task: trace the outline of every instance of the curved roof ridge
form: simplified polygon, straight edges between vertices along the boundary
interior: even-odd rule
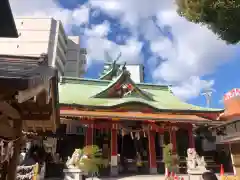
[[[136,88],[139,93],[140,91],[140,94],[149,100],[154,101],[154,99],[150,97],[145,93],[138,87],[137,86],[134,82],[130,77],[130,75],[128,71],[127,70],[123,70],[125,71],[122,71],[120,75],[108,85],[105,89],[91,97],[94,98],[101,98],[104,93],[106,92],[115,85],[117,84],[115,83],[119,82],[121,85],[120,79],[126,77],[127,75],[129,79],[128,79],[130,82],[134,87],[135,88]]]

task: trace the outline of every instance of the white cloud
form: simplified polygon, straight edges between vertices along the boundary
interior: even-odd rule
[[[187,99],[198,96],[201,90],[214,84],[213,80],[208,81],[200,79],[203,76],[213,72],[218,66],[226,61],[235,51],[236,46],[228,46],[222,41],[217,39],[215,35],[205,27],[191,23],[182,18],[177,15],[174,0],[151,0],[151,4],[148,0],[89,0],[88,3],[71,10],[65,9],[53,0],[10,0],[14,14],[19,15],[51,16],[62,21],[69,32],[73,25],[78,25],[87,24],[89,20],[89,16],[94,17],[98,15],[101,11],[114,18],[118,18],[122,26],[127,28],[132,32],[133,36],[126,40],[126,45],[118,45],[114,42],[108,40],[108,34],[111,30],[109,22],[105,22],[101,24],[92,26],[91,29],[85,29],[86,41],[88,52],[88,64],[91,64],[92,60],[102,61],[104,58],[104,51],[108,51],[114,59],[120,51],[123,54],[120,60],[130,62],[142,62],[142,51],[143,43],[138,40],[138,35],[143,36],[149,43],[152,54],[147,63],[153,68],[152,75],[156,82],[162,82],[175,85],[173,88],[174,93],[183,99]],[[95,8],[91,16],[89,7]],[[157,26],[151,18],[155,15]],[[155,62],[160,58],[165,59],[160,63]],[[121,40],[121,36],[116,34],[119,41]],[[172,37],[170,39],[168,34],[171,33]]]
[[[110,26],[109,22],[105,21],[104,23],[96,25],[92,25],[94,26],[90,29],[86,29],[85,34],[86,36],[90,36],[97,37],[106,38],[106,37],[110,31]]]
[[[192,75],[192,77],[188,79],[188,81],[183,82],[178,86],[172,87],[172,92],[173,90],[174,94],[183,99],[188,99],[190,97],[194,98],[195,97],[199,96],[199,93],[200,95],[202,89],[209,89],[213,86],[214,82],[213,80],[208,81],[199,79],[199,77],[193,77]]]
[[[142,58],[141,51],[142,47],[142,43],[134,39],[128,39],[125,45],[118,45],[115,43],[105,38],[100,36],[96,36],[96,33],[95,36],[89,36],[87,42],[88,56],[89,60],[88,65],[90,65],[91,64],[93,60],[103,61],[105,58],[105,52],[108,52],[111,58],[114,60],[119,54],[121,51],[122,56],[120,57],[119,62],[123,61],[125,62],[132,63],[141,62]]]
[[[207,81],[201,80],[201,76],[211,73],[221,64],[233,55],[236,47],[228,46],[224,42],[220,40],[209,30],[206,27],[191,23],[187,21],[183,18],[178,16],[176,12],[176,7],[173,0],[161,0],[163,1],[152,0],[150,4],[148,0],[124,0],[120,1],[116,0],[103,1],[99,0],[91,0],[92,5],[99,8],[106,13],[114,17],[120,18],[123,26],[127,26],[136,34],[136,29],[149,41],[151,50],[153,54],[153,58],[149,58],[149,60],[156,64],[156,58],[160,57],[164,59],[153,71],[153,78],[158,82],[167,82],[176,86],[172,89],[180,98],[187,99],[198,96],[200,91],[206,87],[206,85],[211,86],[214,84],[214,80]],[[155,16],[157,17],[157,27],[150,17]],[[168,30],[172,34],[173,40],[166,35]]]
[[[10,4],[14,15],[17,16],[25,16],[46,17],[52,17],[58,20],[61,20],[64,25],[64,26],[67,31],[71,31],[71,26],[76,25],[80,26],[80,25],[88,23],[89,17],[89,9],[87,5],[88,4],[85,4],[81,6],[79,6],[72,10],[66,9],[62,7],[54,0],[20,0],[22,1],[16,0],[10,0]]]

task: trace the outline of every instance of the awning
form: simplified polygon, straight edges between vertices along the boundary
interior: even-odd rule
[[[47,130],[53,130],[55,131],[60,122],[59,114],[59,110],[57,106],[58,102],[57,75],[57,71],[55,68],[48,66],[48,62],[47,55],[44,54],[39,57],[14,56],[4,55],[0,55],[0,82],[2,86],[0,90],[0,97],[5,100],[11,100],[11,106],[17,107],[18,110],[21,111],[21,116],[26,122],[25,130],[32,127],[32,129],[42,127]],[[10,117],[11,113],[6,114]],[[31,99],[34,101],[27,101]]]
[[[240,121],[240,120],[229,120],[227,121],[220,121],[218,122],[222,122],[222,123],[215,127],[213,128],[215,129],[225,127],[228,125],[235,123]]]
[[[220,139],[220,143],[233,143],[240,142],[240,132],[237,132],[230,135],[224,136],[223,136],[221,140]]]
[[[0,55],[0,82],[2,85],[3,83],[5,88],[20,90],[24,90],[30,88],[36,87],[40,84],[48,84],[50,79],[56,75],[56,71],[54,68],[50,67],[47,65],[42,65],[40,64],[47,60],[45,56],[39,57],[14,56],[4,55]]]
[[[146,120],[153,121],[163,121],[182,122],[186,122],[198,124],[211,124],[215,122],[195,115],[180,115],[168,114],[164,113],[162,114],[158,114],[135,112],[108,112],[90,111],[72,110],[68,110],[60,109],[60,116],[63,117],[79,117],[81,118],[86,117],[90,119],[104,119],[102,118],[117,120],[137,120],[148,121]]]

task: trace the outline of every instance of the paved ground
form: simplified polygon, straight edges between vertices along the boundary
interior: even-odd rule
[[[95,180],[165,180],[165,176],[163,175],[137,175],[135,176],[119,177],[113,178],[115,177],[103,178],[94,178],[92,179]],[[180,179],[183,178],[185,180],[202,180],[201,176],[195,176],[183,175],[179,175]],[[92,178],[87,178],[87,180],[91,180]],[[218,178],[219,179],[220,179],[218,175],[217,174]]]
[[[87,178],[87,180],[165,180],[165,179],[164,175],[135,175],[131,176],[121,177],[116,177],[100,178],[95,178],[97,177],[91,178]],[[179,175],[179,177],[183,177],[184,180],[201,180],[201,176],[189,176],[185,174],[183,175]],[[48,180],[63,180],[61,179],[56,179],[53,178],[49,179],[45,179]],[[220,180],[219,175],[216,175],[218,176],[218,180],[219,178]]]
[[[165,177],[162,175],[136,175],[134,176],[119,177],[115,177],[101,178],[95,178],[97,177],[92,178],[88,178],[85,180],[147,180],[147,179],[151,180],[149,179],[154,180],[165,180]],[[50,178],[52,179],[45,179],[48,180],[63,180],[61,179],[56,179]],[[189,179],[185,174],[184,179],[185,180],[189,180]],[[198,180],[200,179],[195,179]],[[192,178],[191,180],[193,180]]]
[[[100,178],[95,178],[92,180],[165,180],[165,176],[163,175],[134,175],[136,176],[132,175],[134,176],[120,177],[113,178],[115,177],[104,178],[98,179]],[[199,177],[195,177],[190,179],[189,176],[185,175],[179,177],[183,177],[184,179],[185,180],[200,180],[200,178]],[[91,180],[91,178],[87,178],[87,180]]]

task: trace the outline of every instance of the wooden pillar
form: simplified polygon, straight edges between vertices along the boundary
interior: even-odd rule
[[[89,125],[88,125],[85,136],[85,146],[92,145],[93,145],[93,129],[94,131],[92,124],[91,124]]]
[[[148,136],[149,154],[149,168],[150,174],[156,174],[157,172],[156,154],[155,145],[155,133],[157,133],[149,130]]]
[[[171,139],[170,137],[171,140],[172,148],[172,153],[175,154],[176,154],[177,150],[176,137],[176,129],[174,128],[172,128],[170,132],[171,136],[170,135]]]
[[[21,146],[22,126],[22,119],[18,119],[13,121],[13,127],[15,135],[15,139],[19,138],[18,140],[14,142],[13,147],[14,145],[14,152],[12,157],[9,162],[8,167],[8,169],[7,180],[15,180],[16,178],[16,172],[17,166],[19,162],[19,158]]]
[[[189,146],[189,148],[195,148],[195,140],[193,134],[193,129],[192,124],[190,127],[189,125],[188,132]]]
[[[118,163],[117,148],[118,147],[117,142],[117,128],[116,126],[118,125],[114,124],[112,125],[111,134],[111,176],[117,176],[118,174]]]

